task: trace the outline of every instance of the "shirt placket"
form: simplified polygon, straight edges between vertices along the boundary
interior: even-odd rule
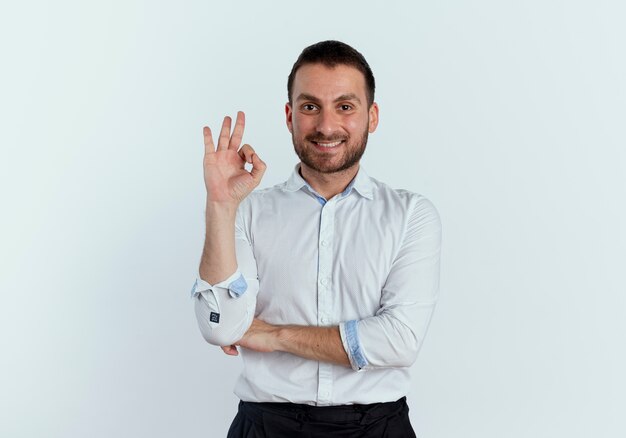
[[[318,242],[319,265],[317,283],[317,299],[318,303],[317,322],[320,327],[333,325],[332,298],[331,292],[332,288],[333,246],[334,236],[334,224],[337,196],[324,204],[322,208],[320,223],[320,230]],[[332,365],[324,362],[319,362],[317,404],[320,405],[330,405],[332,397]]]

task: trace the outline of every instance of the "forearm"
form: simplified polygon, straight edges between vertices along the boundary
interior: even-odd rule
[[[254,319],[250,327],[243,337],[236,345],[256,351],[263,352],[284,351],[311,360],[334,363],[346,366],[350,366],[349,360],[342,343],[338,327],[324,327],[289,325],[272,325],[258,319]]]
[[[333,363],[346,366],[350,366],[349,360],[342,343],[338,327],[327,327],[293,326],[289,325],[287,326],[279,326],[277,338],[278,350],[287,352],[308,359],[325,362]]]
[[[200,277],[209,284],[213,284],[222,281],[235,272],[237,268],[237,264],[235,246],[235,220],[237,207],[231,205],[215,204],[207,201],[206,210],[206,228],[205,241],[199,269]]]

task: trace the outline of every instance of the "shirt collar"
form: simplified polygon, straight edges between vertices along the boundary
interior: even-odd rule
[[[373,199],[373,183],[371,178],[367,174],[361,165],[359,165],[359,169],[355,177],[346,188],[342,194],[344,196],[348,195],[352,189],[356,190],[360,195],[368,199]],[[283,189],[287,191],[294,192],[299,190],[305,187],[312,192],[316,193],[302,177],[299,172],[301,163],[297,163],[290,177],[284,184]]]

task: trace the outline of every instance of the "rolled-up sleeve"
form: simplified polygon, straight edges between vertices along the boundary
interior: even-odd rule
[[[441,223],[439,215],[432,203],[425,198],[419,197],[416,201],[408,220],[402,244],[394,260],[390,271],[381,293],[381,306],[374,316],[358,320],[342,322],[339,327],[343,344],[353,369],[358,370],[391,367],[408,367],[414,363],[425,336],[438,298],[441,244]]]
[[[210,344],[222,346],[230,345],[241,339],[251,324],[254,315],[259,284],[257,273],[257,268],[251,245],[246,233],[243,220],[238,212],[235,230],[235,246],[238,269],[234,273],[224,280],[213,285],[205,281],[198,275],[191,291],[191,295],[194,302],[196,319],[203,338]]]

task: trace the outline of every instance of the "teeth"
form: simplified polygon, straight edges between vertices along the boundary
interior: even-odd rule
[[[336,142],[328,143],[324,143],[316,142],[318,145],[323,147],[330,148],[338,146],[341,142],[342,141],[338,141]]]

